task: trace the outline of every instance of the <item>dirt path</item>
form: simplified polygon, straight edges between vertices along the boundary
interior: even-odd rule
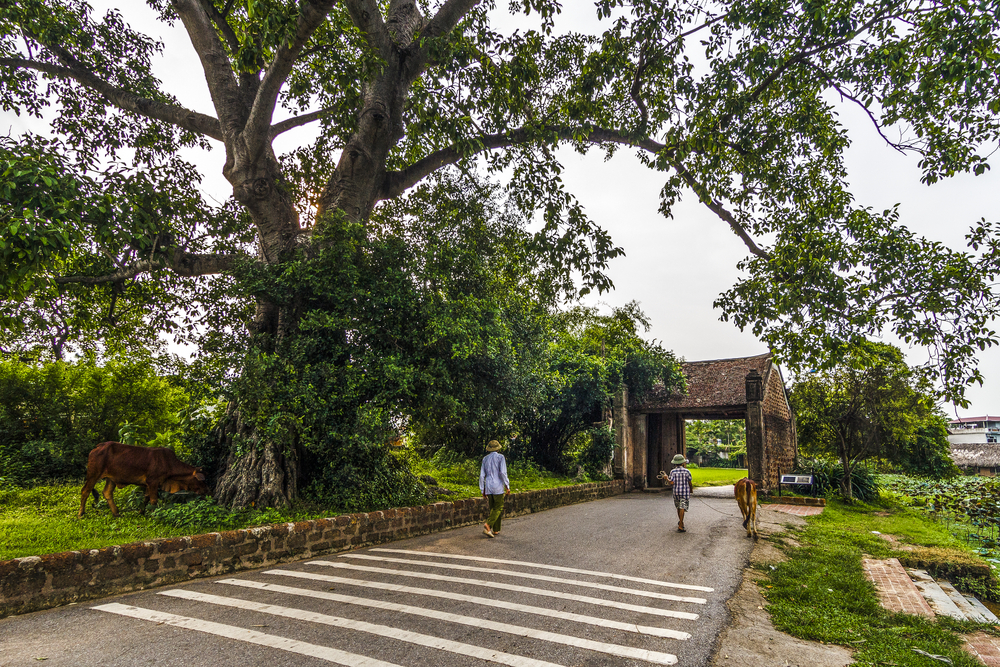
[[[757,583],[764,575],[751,566],[744,571],[742,583],[727,605],[734,621],[721,633],[711,666],[718,667],[840,667],[853,663],[850,649],[797,639],[776,630],[764,608],[765,602]],[[787,526],[801,526],[806,522],[803,518],[771,510],[762,505],[757,513],[761,537],[750,555],[750,565],[776,563],[786,559],[784,554],[764,538],[782,531]]]

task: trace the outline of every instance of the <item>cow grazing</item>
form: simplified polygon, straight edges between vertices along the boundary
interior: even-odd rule
[[[756,522],[757,498],[757,484],[752,480],[748,478],[744,478],[735,483],[735,496],[741,512],[744,519],[743,526],[747,531],[747,537],[758,538]]]
[[[147,501],[155,505],[157,501],[157,494],[160,489],[173,493],[184,490],[203,495],[208,493],[205,477],[201,470],[180,461],[171,449],[165,448],[152,448],[133,446],[111,441],[100,444],[91,451],[88,460],[86,481],[81,493],[81,502],[78,517],[83,517],[88,496],[93,492],[96,503],[97,493],[94,487],[101,479],[107,479],[103,494],[114,516],[120,516],[114,501],[113,494],[116,487],[137,484],[145,487]]]

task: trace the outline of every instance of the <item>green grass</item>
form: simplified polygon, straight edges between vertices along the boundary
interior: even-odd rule
[[[692,482],[695,487],[716,486],[730,485],[747,476],[747,469],[709,468],[702,468],[688,468],[692,475]]]
[[[243,528],[252,526],[335,516],[344,512],[337,508],[300,503],[286,509],[245,510],[234,512],[218,506],[208,499],[198,499],[183,503],[162,502],[155,508],[149,508],[143,517],[138,512],[141,495],[137,486],[116,491],[115,498],[120,510],[120,517],[114,519],[103,500],[96,510],[89,499],[85,516],[77,520],[82,482],[75,484],[46,485],[27,489],[0,486],[0,560],[74,550],[92,549],[144,540]],[[457,492],[447,500],[478,497],[478,463],[470,460],[443,470],[425,466],[416,472],[434,476],[443,487]],[[541,471],[531,465],[510,464],[509,473],[513,492],[571,485],[578,481]]]
[[[414,472],[419,476],[429,475],[437,481],[439,486],[454,492],[448,499],[461,499],[481,496],[479,485],[480,463],[475,459],[446,458],[442,460],[418,460],[411,462]],[[512,492],[552,488],[592,481],[588,478],[574,478],[555,474],[541,469],[530,462],[508,461],[508,475]]]
[[[993,628],[973,623],[961,623],[947,618],[931,619],[887,612],[880,606],[873,586],[863,574],[861,560],[864,555],[880,559],[907,556],[910,552],[899,551],[871,531],[896,535],[913,544],[925,547],[942,558],[971,558],[963,546],[940,525],[910,510],[897,506],[875,508],[832,501],[822,514],[808,519],[807,526],[791,533],[800,546],[795,546],[777,536],[772,539],[789,555],[789,561],[762,568],[769,578],[762,582],[768,610],[777,629],[803,639],[843,645],[854,649],[858,665],[891,665],[921,667],[939,663],[914,652],[913,648],[950,658],[957,667],[972,667],[979,664],[961,649],[960,632]]]
[[[85,517],[77,519],[82,484],[41,486],[27,489],[8,487],[0,489],[0,560],[73,550],[91,549],[143,540],[184,535],[325,516],[314,508],[293,508],[286,510],[274,510],[231,512],[202,499],[186,503],[163,503],[147,510],[146,517],[138,514],[140,494],[136,486],[117,491],[115,497],[121,516],[114,519],[103,500],[96,510],[89,500]]]

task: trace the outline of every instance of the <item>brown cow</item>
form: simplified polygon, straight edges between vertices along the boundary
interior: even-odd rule
[[[209,493],[202,470],[181,462],[170,448],[154,448],[140,447],[109,441],[99,445],[89,454],[86,480],[81,493],[81,502],[78,518],[83,516],[88,495],[93,492],[96,503],[97,494],[94,487],[100,479],[107,479],[103,494],[114,516],[120,516],[114,501],[113,494],[116,487],[137,484],[145,487],[147,501],[155,505],[157,501],[157,492],[161,489],[173,493],[184,490],[203,495]]]
[[[735,493],[736,499],[744,519],[743,526],[747,531],[747,537],[758,538],[756,522],[757,498],[757,484],[752,480],[748,478],[744,478],[735,483]]]

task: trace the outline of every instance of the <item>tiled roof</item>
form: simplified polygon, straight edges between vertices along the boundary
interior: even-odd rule
[[[949,424],[972,423],[977,422],[1000,421],[1000,417],[994,416],[987,415],[979,417],[964,417],[948,421]]]
[[[995,467],[1000,466],[1000,444],[970,443],[950,444],[951,457],[956,465],[965,467],[970,466]]]
[[[665,392],[662,385],[655,387],[640,405],[634,406],[643,410],[652,409],[690,409],[695,410],[713,408],[742,408],[746,406],[745,377],[752,370],[757,370],[766,383],[768,370],[771,364],[771,353],[767,353],[751,357],[690,362],[684,362],[682,368],[688,383],[688,393],[684,395],[670,395]]]

